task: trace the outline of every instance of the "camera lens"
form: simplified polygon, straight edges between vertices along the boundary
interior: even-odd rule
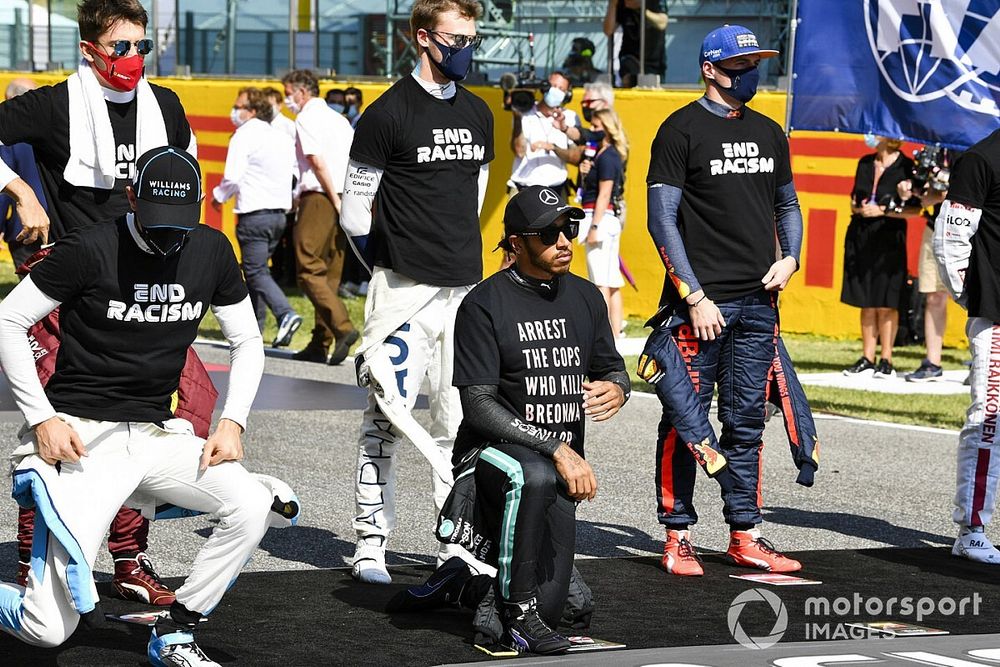
[[[512,109],[522,114],[527,113],[531,110],[535,102],[535,96],[532,90],[519,89],[511,91],[510,98],[510,105]]]

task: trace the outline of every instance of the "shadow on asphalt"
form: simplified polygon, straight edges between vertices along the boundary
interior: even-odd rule
[[[826,529],[846,535],[885,543],[897,547],[921,547],[931,545],[952,546],[955,537],[941,535],[919,530],[897,526],[884,519],[843,513],[814,511],[783,507],[765,508],[764,518],[767,522],[798,527]]]

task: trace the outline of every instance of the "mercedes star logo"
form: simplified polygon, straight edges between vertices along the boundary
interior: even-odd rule
[[[548,189],[542,189],[539,194],[539,198],[542,203],[550,206],[555,205],[559,203],[559,198],[552,190]]]

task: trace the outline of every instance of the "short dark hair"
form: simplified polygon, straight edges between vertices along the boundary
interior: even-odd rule
[[[482,8],[478,0],[416,0],[413,4],[410,18],[411,36],[414,40],[418,29],[432,30],[436,27],[439,14],[452,10],[456,11],[465,18],[478,19],[482,14]]]
[[[268,97],[264,91],[255,87],[246,87],[239,91],[239,95],[246,95],[248,109],[254,111],[257,118],[264,121],[269,122],[274,118],[274,109]]]
[[[286,74],[282,79],[282,84],[307,89],[313,97],[317,97],[320,95],[318,80],[314,73],[310,70],[294,70]]]
[[[82,0],[77,6],[77,17],[81,39],[85,41],[96,41],[98,37],[120,21],[142,25],[144,30],[148,23],[148,14],[138,0]]]
[[[334,88],[326,92],[325,98],[329,104],[331,96],[340,95],[342,99],[345,95],[345,90],[338,88]]]
[[[262,93],[267,97],[270,102],[275,103],[281,103],[284,97],[282,92],[273,87],[266,87],[262,89]]]
[[[363,95],[361,90],[355,87],[349,87],[344,90],[345,96],[356,96],[357,100],[359,106],[363,104]]]

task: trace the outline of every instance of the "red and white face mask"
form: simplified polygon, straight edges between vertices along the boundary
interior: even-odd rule
[[[144,57],[138,53],[131,56],[120,57],[114,58],[104,53],[100,47],[92,43],[88,43],[92,48],[91,53],[104,63],[104,70],[96,66],[93,67],[94,71],[111,87],[117,90],[128,92],[135,89],[144,72]]]

